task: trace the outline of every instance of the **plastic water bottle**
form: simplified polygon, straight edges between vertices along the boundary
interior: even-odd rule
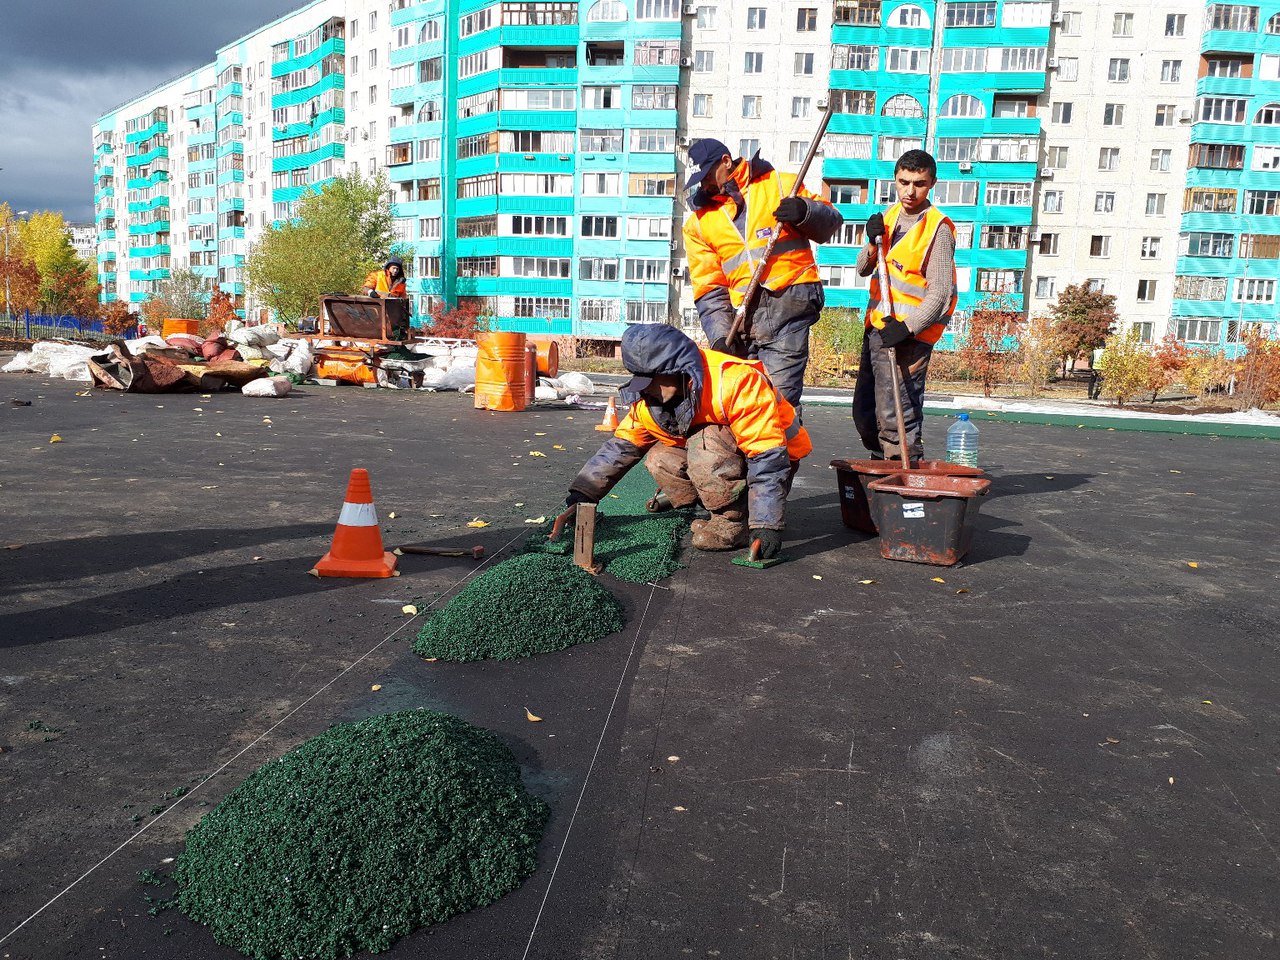
[[[948,462],[971,467],[976,467],[978,463],[978,446],[979,432],[977,426],[972,423],[968,413],[961,413],[954,424],[947,430],[946,451],[946,458]]]

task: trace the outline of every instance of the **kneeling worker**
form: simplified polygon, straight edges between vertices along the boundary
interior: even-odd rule
[[[364,282],[364,295],[377,298],[407,299],[407,287],[405,277],[403,260],[397,256],[390,256],[382,269],[371,272]]]
[[[613,435],[587,463],[572,483],[566,504],[598,503],[631,467],[644,459],[660,490],[649,509],[681,508],[700,502],[711,513],[710,519],[694,521],[693,547],[704,550],[728,550],[747,546],[750,539],[760,541],[760,556],[767,560],[780,552],[785,521],[785,504],[796,468],[813,447],[791,404],[776,391],[760,363],[701,348],[676,328],[663,324],[631,325],[621,339],[623,365],[635,376],[619,390],[623,401],[633,405]]]

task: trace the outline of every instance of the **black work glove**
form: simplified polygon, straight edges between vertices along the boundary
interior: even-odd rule
[[[780,223],[795,225],[801,223],[807,215],[807,207],[805,201],[799,197],[785,197],[774,212],[774,219]]]
[[[884,325],[880,332],[882,345],[887,348],[892,348],[912,338],[913,335],[907,325],[895,317],[884,317]]]
[[[746,356],[745,345],[741,336],[735,342],[737,346],[730,346],[727,341],[727,337],[718,337],[712,343],[710,349],[714,351],[726,353],[743,359]]]
[[[771,559],[777,556],[781,551],[783,531],[768,529],[751,529],[750,534],[750,540],[753,545],[759,542],[759,559]]]
[[[581,503],[599,503],[594,497],[576,490],[570,490],[565,498],[566,508],[575,506]]]
[[[883,215],[878,212],[871,215],[868,219],[866,225],[866,238],[867,242],[878,243],[885,233],[885,225]]]

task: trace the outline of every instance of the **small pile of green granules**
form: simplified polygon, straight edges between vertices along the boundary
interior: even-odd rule
[[[476,578],[443,607],[430,616],[414,643],[414,650],[423,657],[459,662],[487,659],[507,660],[561,650],[577,644],[595,641],[621,630],[626,620],[620,603],[588,573],[573,564],[570,558],[525,553],[500,563]]]
[[[677,510],[654,514],[647,511],[646,504],[657,490],[649,472],[637,464],[599,504],[595,529],[594,557],[607,573],[620,580],[636,583],[652,583],[669,577],[682,567],[679,558],[680,543],[686,534],[693,516],[692,510]],[[570,522],[558,542],[547,541],[550,524],[540,528],[526,540],[525,549],[532,552],[572,556],[574,542],[573,527]]]
[[[175,868],[178,909],[211,930],[216,941],[253,958],[342,958],[362,950],[381,952],[416,929],[493,902],[520,885],[536,868],[536,850],[549,812],[545,804],[525,791],[513,754],[494,735],[447,714],[417,709],[336,726],[254,772],[191,830]]]

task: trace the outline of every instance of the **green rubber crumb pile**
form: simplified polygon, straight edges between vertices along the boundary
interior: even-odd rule
[[[417,709],[336,726],[254,772],[188,833],[186,848],[175,865],[178,908],[195,922],[207,925],[218,942],[253,958],[342,958],[362,950],[383,951],[414,930],[495,901],[521,884],[536,868],[536,850],[549,812],[545,804],[525,791],[514,756],[494,735],[446,714]]]
[[[693,515],[692,510],[677,510],[654,514],[648,512],[645,505],[656,491],[656,486],[647,470],[637,466],[631,470],[599,504],[595,530],[594,560],[604,566],[604,571],[620,580],[636,583],[651,583],[670,577],[683,566],[679,561],[680,543],[688,531]],[[537,553],[572,556],[574,547],[573,525],[568,523],[559,541],[552,543],[546,539],[552,525],[548,523],[527,537],[525,549]]]
[[[621,630],[626,621],[621,605],[595,578],[567,558],[525,553],[502,562],[476,578],[443,607],[429,617],[414,644],[414,650],[423,657],[459,662],[487,659],[507,660],[561,650],[577,644],[594,641]]]

